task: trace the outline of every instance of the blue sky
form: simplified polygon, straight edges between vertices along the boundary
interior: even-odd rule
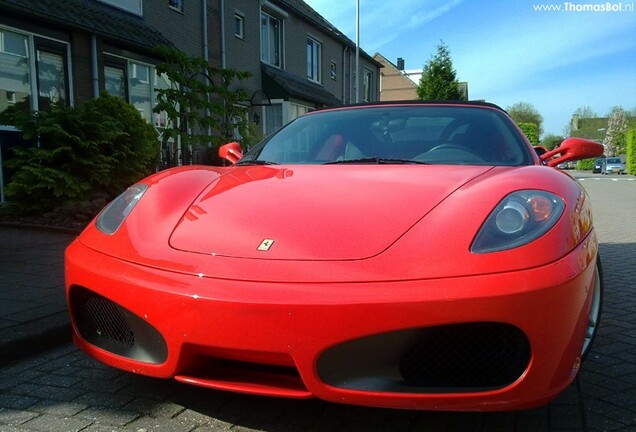
[[[636,0],[623,1],[579,0],[564,1],[551,0],[397,0],[393,2],[381,0],[360,0],[360,45],[370,56],[378,52],[395,64],[399,56],[405,59],[407,69],[421,69],[436,51],[441,40],[448,46],[459,81],[468,81],[470,99],[484,99],[506,108],[518,101],[531,103],[544,117],[544,132],[562,135],[573,113],[578,107],[588,106],[601,116],[606,116],[615,105],[628,110],[636,109]],[[315,10],[355,41],[356,0],[305,0]],[[627,11],[579,11],[583,8],[619,7],[622,6]],[[539,4],[551,7],[552,11],[538,11]]]

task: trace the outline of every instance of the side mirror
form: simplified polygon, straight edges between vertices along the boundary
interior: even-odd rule
[[[539,157],[548,152],[547,148],[546,148],[542,146],[533,146],[535,151]]]
[[[604,152],[604,148],[602,144],[590,140],[579,138],[567,138],[556,148],[540,155],[540,159],[545,162],[548,166],[554,167],[564,162],[573,161],[601,156]]]
[[[243,156],[240,144],[236,142],[231,142],[220,147],[218,153],[221,158],[226,160],[233,164],[239,161]]]

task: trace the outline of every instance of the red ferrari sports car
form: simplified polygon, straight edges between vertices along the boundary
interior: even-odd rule
[[[599,156],[602,145],[573,137],[540,157],[508,115],[497,106],[485,103],[402,103],[347,106],[317,111],[298,118],[244,154],[237,143],[226,144],[218,153],[233,164],[227,167],[187,166],[159,172],[135,184],[107,206],[66,251],[66,290],[76,345],[95,359],[126,371],[217,389],[290,398],[316,397],[339,403],[428,410],[520,410],[548,402],[573,382],[598,327],[602,298],[602,281],[598,247],[587,194],[571,176],[552,167],[566,161]]]

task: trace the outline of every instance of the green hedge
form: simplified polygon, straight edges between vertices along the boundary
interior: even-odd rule
[[[626,136],[626,144],[627,162],[626,164],[627,172],[631,174],[636,175],[636,126],[633,126],[628,129]]]
[[[49,110],[36,113],[3,113],[4,121],[8,119],[23,132],[23,138],[33,143],[32,147],[14,149],[15,157],[7,162],[7,167],[14,173],[6,187],[6,197],[23,213],[44,212],[87,201],[100,197],[101,201],[111,199],[131,184],[155,170],[159,148],[159,143],[154,128],[144,120],[133,106],[116,97],[104,93],[99,98],[88,101],[77,108],[54,106]]]

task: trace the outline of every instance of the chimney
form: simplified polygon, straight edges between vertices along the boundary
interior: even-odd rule
[[[397,59],[397,68],[398,70],[403,71],[405,68],[405,63],[404,59],[400,57],[400,58]]]

